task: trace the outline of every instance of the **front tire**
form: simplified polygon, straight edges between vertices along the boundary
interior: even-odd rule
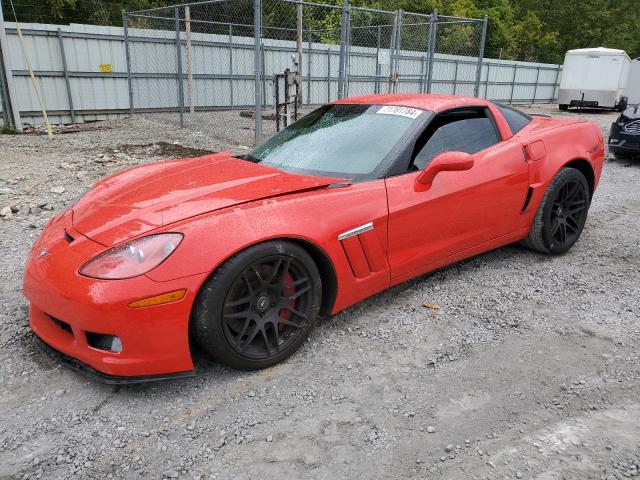
[[[546,191],[537,211],[528,235],[522,242],[527,247],[540,252],[555,255],[564,254],[576,243],[585,225],[590,204],[590,192],[587,180],[579,170],[572,168],[562,168],[554,178]]]
[[[315,326],[321,302],[322,286],[320,274],[310,255],[300,246],[290,241],[275,240],[253,246],[237,254],[225,262],[206,282],[197,296],[192,314],[191,325],[192,335],[203,350],[222,362],[234,368],[245,370],[254,370],[266,368],[281,362],[295,352],[307,338]]]

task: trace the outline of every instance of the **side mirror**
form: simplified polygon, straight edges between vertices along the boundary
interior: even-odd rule
[[[456,151],[449,151],[438,154],[419,175],[416,180],[425,190],[430,188],[437,174],[444,171],[463,171],[471,169],[474,164],[473,157],[468,153]]]

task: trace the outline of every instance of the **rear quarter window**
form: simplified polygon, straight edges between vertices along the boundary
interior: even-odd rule
[[[520,111],[511,107],[503,105],[497,104],[498,108],[507,122],[511,130],[514,135],[524,128],[531,120],[531,117]]]

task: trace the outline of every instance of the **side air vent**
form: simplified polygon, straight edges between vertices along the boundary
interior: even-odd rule
[[[386,268],[383,249],[377,236],[373,229],[373,222],[369,223],[340,234],[338,238],[341,243],[348,261],[353,273],[356,278],[363,278],[368,276],[375,272],[380,271]]]
[[[524,213],[527,209],[531,200],[533,192],[533,188],[532,187],[528,187],[528,189],[527,193],[523,207],[521,211],[521,213]]]

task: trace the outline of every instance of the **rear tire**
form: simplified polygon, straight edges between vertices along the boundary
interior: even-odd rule
[[[266,368],[281,362],[292,354],[301,346],[315,326],[321,302],[322,286],[320,274],[310,255],[300,245],[284,240],[274,240],[250,247],[227,260],[204,284],[195,301],[191,321],[191,333],[195,340],[205,352],[231,367],[246,370],[254,370]]]
[[[559,104],[559,110],[564,111],[568,110],[569,106],[568,104]]]
[[[587,180],[579,170],[572,168],[563,168],[557,174],[548,187],[536,213],[528,235],[522,242],[524,246],[543,253],[557,255],[567,252],[576,242],[580,236],[585,224],[590,204],[590,192]]]

